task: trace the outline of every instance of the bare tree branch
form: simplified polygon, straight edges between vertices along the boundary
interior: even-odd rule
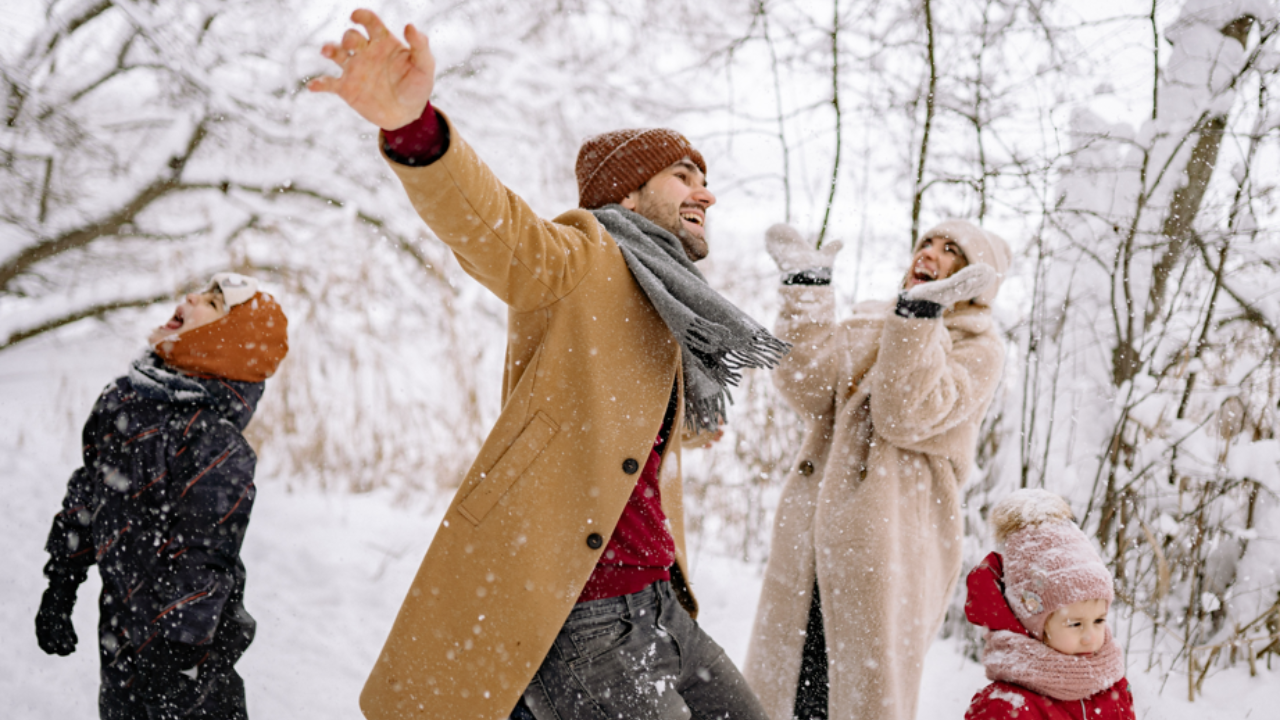
[[[12,332],[0,344],[0,353],[24,341],[67,325],[89,318],[101,318],[114,311],[127,308],[144,307],[173,299],[173,293],[168,292],[143,298],[111,301],[86,308],[49,320],[32,327]]]
[[[842,151],[843,129],[843,119],[840,102],[840,81],[839,77],[840,59],[839,41],[840,23],[840,13],[839,0],[832,0],[832,29],[830,34],[831,48],[831,71],[832,93],[831,103],[835,113],[835,144],[833,162],[827,199],[822,222],[816,243],[816,248],[821,248],[827,232],[832,208],[834,204]]]
[[[68,231],[56,237],[29,246],[0,264],[0,292],[7,291],[14,280],[40,261],[90,244],[98,239],[116,234],[126,225],[132,223],[137,216],[155,202],[181,186],[181,174],[187,163],[206,137],[208,119],[204,118],[195,126],[182,154],[172,157],[169,163],[169,173],[152,181],[108,216],[92,224]]]
[[[928,154],[930,135],[935,109],[935,103],[938,75],[935,54],[934,26],[931,0],[923,0],[926,37],[926,53],[929,73],[928,86],[925,98],[925,116],[915,177],[913,198],[911,212],[911,236],[908,240],[912,248],[919,233],[919,221],[922,208],[924,190],[923,182]]]

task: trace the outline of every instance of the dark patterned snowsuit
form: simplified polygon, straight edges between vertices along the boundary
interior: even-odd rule
[[[103,580],[99,627],[101,667],[100,713],[102,718],[246,718],[243,684],[233,667],[253,639],[255,622],[242,606],[246,573],[239,554],[254,499],[255,455],[242,434],[262,394],[264,384],[180,375],[150,355],[105,388],[83,429],[83,466],[72,474],[61,512],[55,517],[46,547],[51,557],[45,571],[52,583],[79,585],[96,562]]]

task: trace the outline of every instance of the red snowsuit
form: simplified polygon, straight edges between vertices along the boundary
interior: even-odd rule
[[[1059,700],[1007,682],[993,682],[975,695],[965,715],[966,720],[1115,720],[1134,720],[1133,702],[1127,679],[1122,678],[1113,685],[1083,700]],[[1004,596],[1002,557],[993,551],[967,575],[966,617],[972,623],[992,631],[1004,630],[1030,636],[1008,605]]]

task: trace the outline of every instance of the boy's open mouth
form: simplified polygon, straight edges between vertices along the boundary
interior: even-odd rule
[[[172,318],[162,326],[168,330],[176,330],[182,327],[183,323],[184,323],[181,306],[175,312]]]

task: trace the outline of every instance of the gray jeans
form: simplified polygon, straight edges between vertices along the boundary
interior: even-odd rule
[[[668,582],[658,582],[630,595],[580,603],[572,611],[512,717],[518,718],[528,711],[538,720],[676,720],[768,720],[763,708],[739,672],[717,643],[707,636],[677,601]]]

